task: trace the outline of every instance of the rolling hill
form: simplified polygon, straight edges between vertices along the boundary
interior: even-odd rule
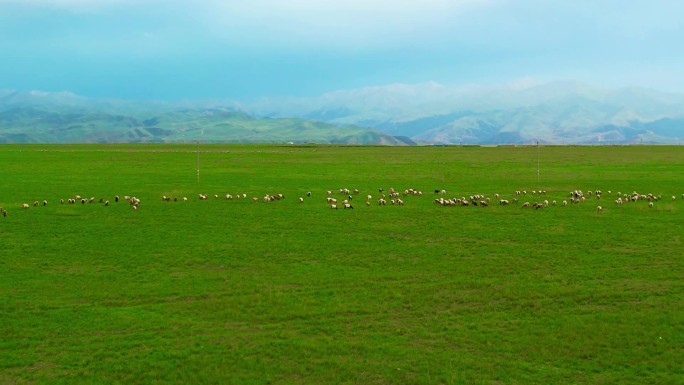
[[[256,101],[246,107],[250,112],[262,116],[301,116],[338,124],[351,124],[380,129],[392,135],[406,136],[419,143],[452,144],[491,144],[532,143],[538,140],[547,143],[569,143],[586,144],[607,142],[620,143],[675,143],[684,137],[684,95],[667,93],[641,88],[604,89],[576,82],[567,81],[542,84],[495,86],[470,86],[450,87],[433,82],[413,85],[401,84],[338,91],[311,98]]]
[[[0,143],[48,143],[181,142],[201,140],[205,142],[266,143],[376,144],[383,145],[408,145],[413,144],[408,138],[398,138],[375,129],[329,123],[301,118],[256,118],[232,106],[221,107],[211,103],[166,103],[96,100],[81,97],[68,93],[20,92],[4,90],[0,94]]]

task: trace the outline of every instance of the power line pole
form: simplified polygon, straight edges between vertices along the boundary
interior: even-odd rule
[[[537,139],[536,143],[537,149],[537,182],[539,185],[540,179],[540,165],[539,146],[539,142]]]
[[[200,180],[200,160],[199,145],[200,141],[198,139],[197,144],[197,180],[198,184]]]

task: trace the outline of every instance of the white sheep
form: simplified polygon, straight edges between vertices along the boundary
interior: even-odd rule
[[[597,205],[597,211],[599,212],[603,211],[603,207],[599,205],[598,207]]]
[[[23,205],[22,203],[22,208],[27,209],[31,206],[30,205],[26,203],[24,203]]]

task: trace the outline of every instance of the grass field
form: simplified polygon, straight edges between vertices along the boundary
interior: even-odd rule
[[[0,218],[0,384],[297,384],[684,384],[684,244],[684,147],[370,147],[226,145],[201,145],[199,182],[195,145],[0,145],[0,204],[9,214]],[[563,200],[575,189],[604,191],[600,202],[593,196],[578,204],[551,206],[537,210],[520,208],[522,201]],[[483,194],[492,198],[490,207],[445,207],[434,204],[434,189],[447,189],[447,198]],[[405,206],[377,206],[378,189],[420,189],[424,195],[403,197]],[[340,188],[359,189],[352,210],[332,210],[326,202],[326,189],[341,201]],[[645,201],[616,206],[617,192],[663,195],[650,209]],[[75,195],[108,199],[113,204],[58,204]],[[512,200],[516,189],[529,191],[517,204],[499,206],[493,194]],[[113,201],[115,195],[141,198],[140,210]],[[250,198],[283,193],[283,201],[253,203]],[[226,194],[247,193],[248,199],[213,199]],[[188,197],[188,202],[163,202],[161,196]],[[21,204],[44,200],[49,205],[22,209]],[[372,206],[363,205],[367,193],[374,196]],[[544,197],[532,196],[532,190],[547,190]],[[542,170],[537,184],[537,150]],[[207,201],[197,200],[199,192],[211,195]]]

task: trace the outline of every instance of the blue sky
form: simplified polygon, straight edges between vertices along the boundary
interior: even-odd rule
[[[542,81],[576,80],[607,87],[639,86],[684,93],[683,1],[636,1],[598,0],[594,1],[488,0],[322,0],[314,1],[292,0],[192,0],[0,0],[0,89],[70,91],[84,96],[135,99],[244,99],[280,96],[311,96],[334,90],[393,83],[415,83],[434,81],[448,85],[473,84],[501,84],[527,79]]]

